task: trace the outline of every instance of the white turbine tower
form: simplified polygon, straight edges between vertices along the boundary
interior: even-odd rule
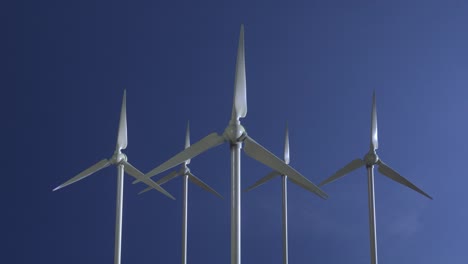
[[[371,264],[378,264],[377,253],[376,225],[375,212],[374,175],[374,165],[378,165],[378,171],[385,176],[403,185],[408,187],[425,196],[431,199],[433,198],[424,192],[383,162],[378,156],[376,152],[378,148],[378,140],[377,117],[375,98],[375,91],[373,97],[371,120],[371,134],[370,149],[363,159],[358,158],[352,161],[338,171],[330,177],[322,182],[320,186],[330,183],[365,165],[367,169],[368,179],[369,218],[370,240]]]
[[[118,134],[116,149],[113,155],[110,159],[104,159],[100,161],[54,189],[53,191],[55,191],[85,178],[98,171],[111,165],[116,165],[118,174],[117,183],[116,215],[115,240],[114,263],[119,264],[121,263],[121,241],[123,201],[123,186],[124,182],[123,179],[124,171],[137,179],[139,179],[149,186],[159,191],[172,199],[176,199],[173,196],[153,181],[144,177],[144,174],[137,169],[127,161],[127,156],[120,151],[126,149],[128,141],[127,136],[126,102],[126,91],[124,91]]]
[[[288,176],[277,171],[274,170],[256,182],[245,191],[247,192],[256,188],[273,179],[278,176],[282,176],[282,219],[283,253],[283,263],[286,264],[288,263],[288,224],[287,201],[287,186]],[[290,159],[289,142],[289,138],[288,127],[286,126],[285,134],[284,157],[284,162],[289,165]],[[292,182],[298,184],[297,182],[291,179]]]
[[[244,53],[244,32],[243,25],[241,25],[236,67],[234,94],[234,98],[231,119],[223,134],[212,133],[183,151],[177,154],[164,163],[149,172],[146,176],[150,177],[160,173],[180,164],[187,160],[192,158],[207,150],[226,142],[230,143],[231,155],[231,264],[239,264],[241,261],[241,209],[240,211],[241,197],[240,160],[240,152],[243,141],[245,144],[245,153],[254,159],[283,174],[287,175],[298,183],[302,187],[325,199],[328,195],[294,169],[266,149],[249,136],[240,122],[240,118],[246,117],[247,111],[246,88],[245,62]]]
[[[179,176],[183,176],[183,205],[182,218],[183,216],[182,225],[182,264],[187,264],[187,235],[188,195],[188,180],[190,180],[194,183],[207,191],[212,193],[218,197],[223,198],[220,194],[197,177],[191,172],[187,165],[190,163],[190,158],[182,163],[181,169],[178,171],[174,171],[157,181],[157,184],[161,185]],[[185,150],[190,146],[190,132],[189,123],[187,123],[186,137],[185,146]],[[144,190],[139,193],[141,194],[151,190],[154,188],[149,187]]]

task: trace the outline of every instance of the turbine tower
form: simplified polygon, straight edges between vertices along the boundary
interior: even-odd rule
[[[378,171],[385,176],[401,184],[410,188],[432,200],[433,198],[417,187],[389,166],[384,163],[377,154],[376,151],[378,148],[378,140],[377,117],[375,97],[375,90],[373,94],[373,99],[371,119],[371,132],[370,149],[363,159],[358,158],[352,161],[332,175],[332,176],[320,183],[320,186],[330,183],[361,167],[365,165],[367,169],[368,179],[369,218],[370,240],[371,264],[378,264],[377,253],[376,224],[375,213],[374,175],[374,166],[378,164]]]
[[[190,180],[194,183],[207,191],[212,193],[218,197],[223,198],[219,193],[202,181],[191,172],[187,165],[190,163],[190,158],[182,163],[181,169],[178,171],[174,171],[170,173],[166,176],[157,181],[157,184],[161,185],[179,176],[183,176],[183,193],[182,230],[182,264],[187,264],[187,231],[188,197],[188,180]],[[186,137],[185,146],[185,150],[190,146],[190,132],[189,123],[187,123]],[[138,193],[140,194],[144,193],[153,189],[154,188],[149,187]]]
[[[223,134],[212,133],[183,151],[177,154],[164,163],[149,172],[146,176],[151,177],[165,171],[214,147],[226,142],[230,143],[231,157],[231,264],[241,264],[241,258],[241,188],[240,167],[241,169],[240,151],[242,147],[242,143],[245,143],[245,153],[252,158],[277,171],[288,176],[296,181],[302,187],[325,199],[328,195],[294,169],[263,147],[247,134],[244,128],[241,124],[240,119],[246,117],[247,111],[246,82],[244,50],[244,30],[243,25],[241,25],[236,67],[234,90],[234,98],[231,119]]]
[[[114,264],[120,264],[121,262],[122,219],[123,205],[123,187],[124,182],[123,179],[124,171],[137,179],[139,179],[149,186],[155,189],[169,197],[175,200],[175,198],[151,179],[145,178],[143,173],[137,169],[127,161],[127,156],[121,152],[126,149],[128,141],[127,136],[126,102],[126,91],[124,91],[119,126],[116,148],[113,156],[109,159],[104,159],[95,164],[59,186],[54,189],[53,192],[85,178],[110,165],[116,165],[118,174],[117,181],[116,217],[115,238]]]
[[[250,187],[245,191],[247,192],[258,187],[266,182],[275,178],[278,176],[282,176],[282,218],[283,224],[282,222],[283,250],[283,264],[288,264],[288,229],[287,196],[287,186],[288,176],[279,172],[274,170],[256,182]],[[289,165],[290,160],[289,141],[289,137],[288,128],[286,124],[285,138],[284,153],[284,162]],[[292,182],[298,184],[293,179]]]

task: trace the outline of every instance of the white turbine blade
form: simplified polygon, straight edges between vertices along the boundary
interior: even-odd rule
[[[138,193],[138,195],[140,195],[149,191],[154,190],[154,188],[152,187],[148,187]]]
[[[156,182],[157,184],[161,185],[171,180],[176,177],[182,175],[177,171],[173,171]],[[136,180],[131,183],[134,184],[141,182],[141,180]]]
[[[224,199],[222,195],[221,195],[212,188],[205,183],[197,177],[190,172],[188,174],[190,180],[194,183],[207,191],[212,193],[217,196],[223,199]]]
[[[417,192],[423,195],[432,200],[433,198],[409,181],[383,162],[383,161],[379,160],[378,162],[379,166],[378,171],[387,177],[407,187],[412,189]]]
[[[144,177],[151,177],[174,167],[182,163],[187,160],[195,157],[205,151],[221,144],[226,140],[221,136],[216,133],[212,133],[199,141],[188,148],[177,154],[164,163],[147,173]]]
[[[157,181],[157,184],[161,185],[175,178],[180,175],[182,175],[178,173],[180,172],[174,171],[170,173],[164,177]]]
[[[126,108],[126,90],[124,90],[123,100],[122,103],[120,119],[119,126],[117,144],[117,149],[122,150],[122,149],[126,149],[128,143],[127,134],[127,127]]]
[[[284,175],[286,175],[290,178],[295,180],[301,187],[309,191],[314,193],[324,199],[328,198],[328,195],[302,175],[293,168],[285,163],[254,140],[247,136],[245,140],[245,147],[244,149],[247,155],[269,167],[279,172]]]
[[[178,171],[173,171],[156,182],[157,184],[161,185],[167,182],[180,175]],[[141,182],[141,180],[135,180],[131,183],[134,184]]]
[[[297,185],[300,186],[300,183],[299,183],[293,179],[289,177],[288,176],[287,180],[292,182]]]
[[[54,191],[58,190],[66,186],[76,182],[83,179],[100,170],[110,165],[110,163],[107,159],[103,159],[97,163],[87,169],[83,171],[77,175],[59,186],[52,190]]]
[[[161,185],[167,182],[180,175],[177,171],[174,171],[159,180],[156,183],[159,185]],[[147,188],[143,190],[138,193],[139,195],[154,189],[155,188],[149,187],[147,187]],[[132,183],[136,184],[138,180],[136,180]]]
[[[149,191],[154,190],[156,189],[150,186],[146,188],[138,193],[138,195],[140,195]],[[156,184],[163,185],[161,184],[160,184],[156,182]]]
[[[186,135],[185,142],[185,149],[188,149],[186,148],[190,147],[190,125],[188,120],[187,123]],[[189,159],[184,163],[189,164],[190,164],[191,159]]]
[[[284,160],[286,164],[289,164],[290,162],[290,156],[289,143],[289,139],[288,124],[286,124],[285,138],[284,153]]]
[[[256,182],[251,186],[244,191],[247,192],[252,190],[272,179],[282,174],[276,171],[273,171],[271,172]]]
[[[375,96],[375,92],[374,90],[373,97],[372,111],[371,118],[371,148],[375,149],[374,150],[378,149],[378,133],[377,120],[376,101]]]
[[[238,120],[245,117],[247,113],[246,83],[245,59],[244,38],[244,27],[245,26],[241,25],[237,56],[236,67],[235,82],[234,103],[232,113],[232,120]]]
[[[128,162],[127,161],[123,161],[125,172],[137,179],[141,180],[142,181],[147,185],[157,190],[173,200],[175,200],[175,198],[169,193],[164,189],[152,180],[150,179],[145,178],[144,174]]]
[[[323,186],[324,185],[332,182],[338,179],[355,170],[365,165],[365,163],[363,160],[359,159],[355,159],[339,170],[334,174],[330,177],[320,183],[319,186]]]

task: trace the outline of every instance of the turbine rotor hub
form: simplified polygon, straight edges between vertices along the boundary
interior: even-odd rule
[[[122,164],[123,161],[127,162],[127,156],[121,152],[119,151],[120,152],[115,152],[112,157],[111,160],[112,164]]]
[[[364,156],[364,160],[367,166],[372,166],[378,163],[379,159],[379,158],[376,152],[371,150]]]
[[[190,170],[186,165],[182,167],[181,172],[182,175],[186,175],[191,172],[190,171]]]
[[[247,134],[246,133],[245,128],[241,125],[239,120],[233,120],[235,121],[230,121],[229,125],[226,128],[223,134],[223,136],[227,139],[232,143],[237,143],[243,141],[243,140]]]

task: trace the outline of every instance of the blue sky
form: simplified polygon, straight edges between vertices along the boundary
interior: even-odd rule
[[[212,132],[222,133],[230,119],[239,25],[245,23],[248,115],[242,122],[250,136],[278,155],[282,155],[285,121],[289,122],[292,166],[314,182],[319,183],[349,161],[364,155],[368,151],[372,90],[376,91],[379,122],[379,154],[382,159],[433,197],[434,201],[376,174],[376,203],[379,259],[383,263],[463,263],[467,261],[466,244],[468,215],[465,203],[467,136],[468,36],[466,32],[468,5],[466,1],[241,1],[232,2],[212,1],[168,2],[160,1],[44,1],[3,2],[0,19],[2,37],[0,85],[4,94],[1,106],[4,121],[2,158],[4,162],[2,201],[3,215],[2,258],[14,263],[111,263],[113,255],[116,171],[112,167],[55,193],[52,189],[101,159],[111,157],[115,145],[122,93],[126,88],[129,144],[125,152],[133,164],[146,173],[184,148],[185,121],[191,120],[192,143]],[[289,190],[289,229],[290,263],[369,263],[369,252],[366,173],[361,169],[323,188],[330,196],[327,202],[290,183]],[[177,263],[180,259],[181,194],[182,182],[178,179],[163,186],[178,199],[173,202],[157,192],[136,195],[144,186],[131,184],[132,178],[125,178],[122,263]],[[225,197],[223,201],[193,185],[190,186],[188,263],[229,263],[229,247],[229,152],[226,144],[198,156],[190,164],[193,172]],[[278,179],[242,196],[242,263],[281,263],[281,187]],[[268,168],[242,154],[242,188],[246,188],[269,172]]]

